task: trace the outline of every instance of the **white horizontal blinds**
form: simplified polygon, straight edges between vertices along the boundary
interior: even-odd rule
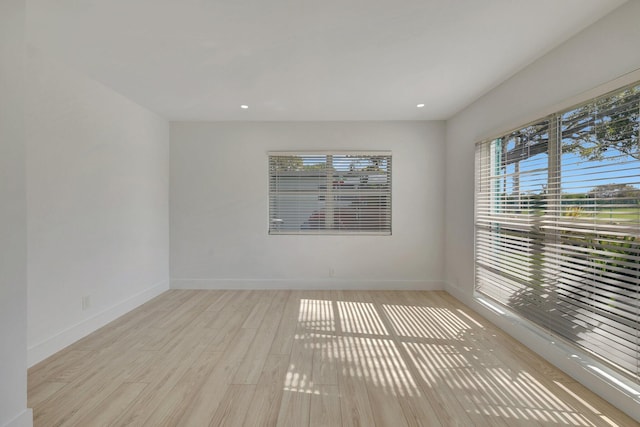
[[[550,227],[558,237],[558,244],[548,249],[558,258],[557,286],[557,314],[570,322],[560,322],[558,332],[592,352],[606,359],[638,377],[638,351],[640,298],[640,144],[640,84],[598,99],[586,105],[559,114],[562,134],[561,149],[561,212]]]
[[[548,121],[543,121],[485,144],[478,145],[476,151],[476,257],[477,290],[506,305],[525,309],[544,295],[545,281],[540,268],[544,236],[542,230],[548,171]]]
[[[386,152],[360,153],[339,153],[269,153],[270,187],[270,234],[325,234],[358,233],[391,234],[391,154]]]
[[[476,284],[477,290],[560,335],[618,368],[639,382],[640,296],[640,84],[594,100],[584,105],[558,113],[545,120],[476,147]]]
[[[298,232],[309,227],[313,220],[313,214],[325,210],[327,174],[326,155],[309,155],[305,156],[291,155],[269,155],[269,162],[270,222],[269,233]]]

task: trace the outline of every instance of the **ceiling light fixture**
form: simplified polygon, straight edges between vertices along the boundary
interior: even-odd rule
[[[421,104],[417,104],[417,108],[422,108],[426,105],[422,103]]]
[[[239,107],[242,109],[247,109],[249,108],[248,105],[244,105],[244,104]]]

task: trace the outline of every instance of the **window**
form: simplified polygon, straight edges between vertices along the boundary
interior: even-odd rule
[[[366,152],[299,153],[271,152],[269,156],[269,234],[391,234],[391,152]]]
[[[573,108],[560,112],[492,140],[476,145],[475,259],[476,290],[605,361],[640,385],[640,82]]]

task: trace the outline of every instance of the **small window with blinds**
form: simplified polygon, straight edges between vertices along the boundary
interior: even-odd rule
[[[636,83],[511,132],[476,146],[475,256],[476,290],[534,322],[548,329],[623,372],[640,385],[640,83]]]
[[[390,152],[323,152],[317,153],[295,152],[269,152],[269,234],[391,234],[391,171],[392,157]]]

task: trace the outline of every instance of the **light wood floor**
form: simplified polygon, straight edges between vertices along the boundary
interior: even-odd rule
[[[186,291],[172,290],[154,299],[39,364],[29,370],[28,405],[33,408],[35,426],[100,426],[104,425],[187,426],[421,426],[527,426],[554,425],[587,426],[635,426],[635,422],[538,357],[444,292],[236,291]]]

